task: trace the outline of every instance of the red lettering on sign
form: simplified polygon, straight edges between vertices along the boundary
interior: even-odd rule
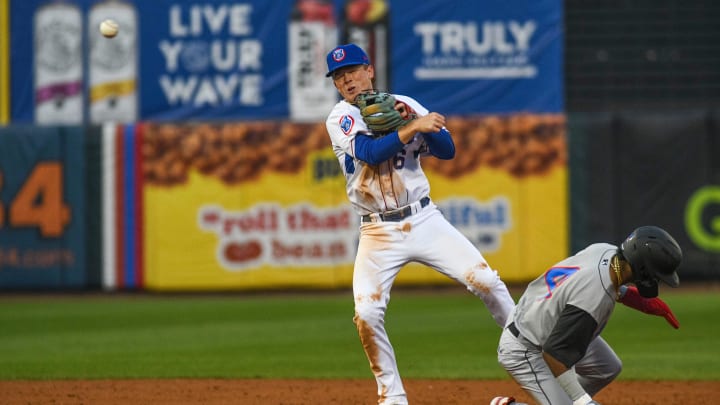
[[[245,233],[251,231],[274,231],[278,229],[278,213],[274,210],[263,210],[265,209],[241,215],[235,215],[224,218],[223,225],[223,233],[227,235],[230,234],[235,230]]]
[[[337,213],[320,214],[304,208],[299,211],[288,214],[288,225],[291,230],[334,230],[348,228],[350,224],[350,218],[348,210]]]

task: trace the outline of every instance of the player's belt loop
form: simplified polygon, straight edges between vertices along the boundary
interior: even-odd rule
[[[411,213],[414,214],[420,211],[421,209],[426,207],[430,202],[430,198],[426,196],[426,197],[421,198],[419,201],[419,207],[415,204],[414,203],[412,208],[415,210]]]
[[[364,215],[361,218],[361,222],[375,222],[388,221],[397,222],[418,212],[430,203],[430,198],[426,196],[422,198],[418,201],[395,210],[388,211],[381,213],[376,213]]]
[[[517,338],[520,336],[519,331],[513,322],[508,325],[507,329]]]

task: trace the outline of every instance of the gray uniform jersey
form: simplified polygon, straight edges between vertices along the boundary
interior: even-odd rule
[[[573,364],[580,385],[591,397],[613,380],[621,371],[622,363],[612,349],[599,335],[614,310],[616,293],[610,277],[610,261],[619,248],[610,244],[601,243],[591,245],[574,255],[554,265],[539,277],[530,283],[508,320],[507,325],[514,323],[515,328],[508,327],[502,333],[498,348],[498,361],[521,387],[541,405],[572,405],[573,401],[558,383],[544,359],[542,347],[548,345],[552,348],[555,343],[548,340],[552,336],[566,340],[556,347],[570,347],[574,350],[584,350],[579,352],[582,357]],[[573,312],[594,319],[596,327],[593,331],[586,330],[590,322],[571,324],[559,322],[564,309],[572,307]],[[587,337],[591,338],[586,348]]]
[[[536,345],[542,346],[546,341],[566,305],[572,305],[585,311],[594,318],[598,326],[593,336],[598,336],[606,324],[615,306],[615,290],[609,275],[610,260],[618,248],[612,244],[600,243],[591,245],[574,255],[556,264],[539,277],[530,283],[514,311],[514,321],[517,328],[523,336]]]

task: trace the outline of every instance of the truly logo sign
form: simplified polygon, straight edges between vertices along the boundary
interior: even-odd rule
[[[421,39],[422,64],[415,70],[415,77],[420,80],[437,79],[498,79],[533,78],[537,76],[537,67],[531,62],[530,51],[537,24],[534,20],[520,21],[508,21],[462,22],[458,21],[442,22],[420,22],[414,25],[414,33]]]

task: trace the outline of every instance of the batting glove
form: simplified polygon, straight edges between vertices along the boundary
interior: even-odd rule
[[[644,313],[659,316],[663,316],[673,328],[678,329],[679,327],[679,322],[676,318],[667,304],[659,298],[646,298],[641,296],[635,286],[628,286],[624,285],[620,287],[620,301],[625,305],[638,310]]]

